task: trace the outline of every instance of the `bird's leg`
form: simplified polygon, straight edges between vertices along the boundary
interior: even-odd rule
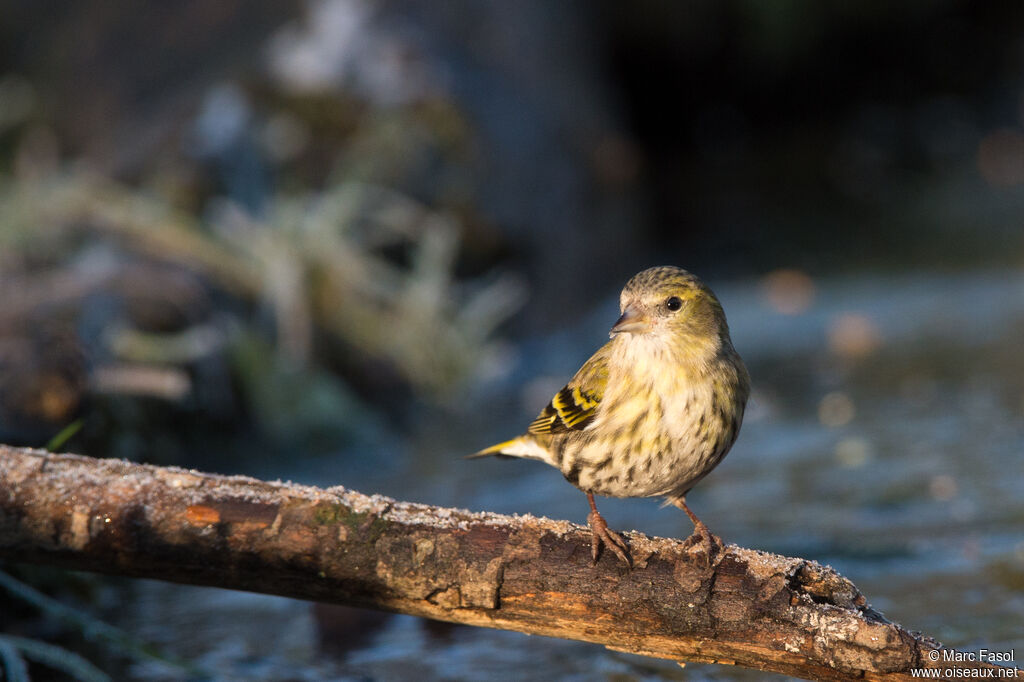
[[[690,510],[685,501],[684,497],[680,496],[671,500],[672,504],[683,510],[694,524],[694,533],[683,544],[687,547],[697,545],[702,545],[702,548],[709,561],[714,552],[723,549],[723,542],[719,537],[711,533],[707,526]]]
[[[592,533],[592,555],[593,563],[596,564],[602,542],[606,545],[624,562],[631,567],[631,561],[625,541],[616,533],[609,530],[607,524],[596,508],[593,492],[586,493],[591,510],[587,518],[588,524]]]

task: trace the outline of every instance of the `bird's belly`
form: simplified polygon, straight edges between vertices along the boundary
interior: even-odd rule
[[[576,485],[584,490],[611,497],[645,497],[666,495],[689,487],[705,475],[717,462],[715,449],[698,445],[678,443],[665,447],[633,448],[617,452],[610,457],[605,452],[591,460],[585,451],[580,454],[588,460],[582,460]]]
[[[652,414],[650,424],[640,419],[640,428],[635,429],[633,437],[622,437],[622,429],[612,429],[613,437],[581,439],[575,448],[567,447],[567,457],[563,459],[561,470],[568,480],[583,490],[614,497],[643,497],[682,494],[715,467],[731,444],[721,442],[725,429],[710,427],[715,415],[708,414],[701,420],[699,415],[688,428],[667,430]]]

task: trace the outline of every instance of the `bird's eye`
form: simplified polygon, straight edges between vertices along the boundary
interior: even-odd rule
[[[682,306],[682,302],[680,298],[675,296],[672,296],[666,300],[666,307],[671,311],[678,311]]]

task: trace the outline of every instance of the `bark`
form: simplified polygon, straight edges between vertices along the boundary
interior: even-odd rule
[[[335,487],[326,489],[69,455],[58,455],[0,446],[0,558],[115,574],[243,590],[399,612],[446,621],[591,642],[621,651],[675,660],[730,664],[817,680],[910,680],[912,668],[995,667],[977,662],[949,663],[934,640],[909,632],[873,611],[853,584],[831,569],[807,560],[774,555],[729,545],[710,566],[676,540],[626,533],[635,564],[631,571],[607,550],[595,567],[590,560],[590,531],[570,523],[526,516],[505,516],[403,502]]]

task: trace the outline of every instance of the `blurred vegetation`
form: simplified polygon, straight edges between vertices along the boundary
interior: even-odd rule
[[[83,403],[99,394],[125,394],[180,402],[190,400],[211,414],[232,413],[231,392],[270,429],[285,418],[328,421],[310,396],[349,392],[337,383],[334,389],[281,391],[281,376],[329,364],[372,399],[383,391],[399,390],[424,399],[442,400],[499,356],[492,334],[522,303],[523,285],[508,275],[473,280],[455,277],[458,223],[390,189],[356,182],[342,183],[320,193],[274,200],[260,220],[225,202],[211,224],[201,224],[156,198],[90,174],[73,174],[0,186],[0,238],[4,247],[3,287],[14,294],[0,316],[5,339],[2,366],[3,426],[9,439],[31,441],[32,430],[18,433],[23,424],[51,430],[78,416]],[[352,398],[329,398],[326,411],[358,418],[359,408]]]
[[[77,637],[101,646],[113,653],[131,660],[143,661],[171,670],[180,675],[194,677],[200,674],[199,670],[184,662],[162,653],[128,633],[110,625],[81,610],[69,606],[59,600],[49,596],[7,573],[0,571],[0,590],[15,602],[55,621],[74,634],[68,638],[70,647],[78,646]],[[68,648],[48,644],[31,637],[0,634],[0,670],[9,682],[29,679],[26,659],[64,672],[72,678],[84,682],[100,682],[113,679],[85,659]],[[88,593],[97,584],[96,579],[86,576],[69,584],[60,573],[45,570],[36,572],[34,580],[66,594],[76,587]]]

